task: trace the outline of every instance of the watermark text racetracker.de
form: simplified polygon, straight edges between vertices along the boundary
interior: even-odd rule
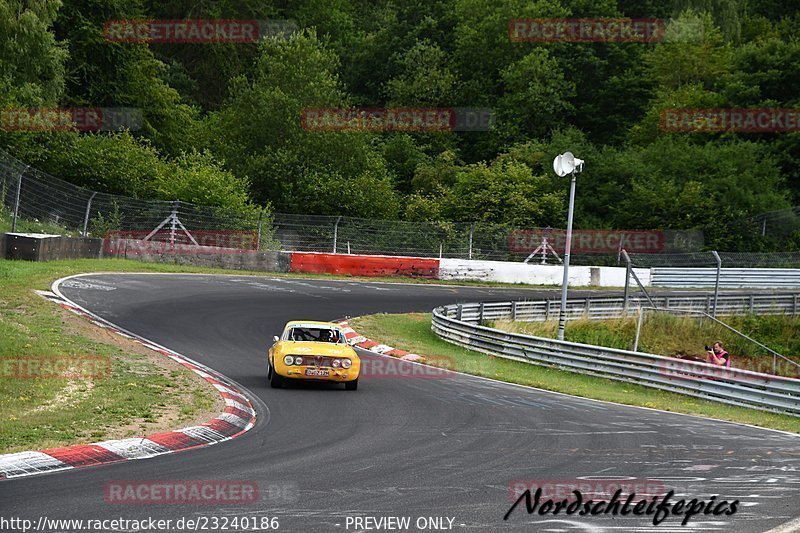
[[[454,376],[453,371],[458,370],[456,360],[447,356],[438,356],[424,359],[425,363],[404,360],[390,356],[362,358],[359,374],[360,377],[394,379],[446,379]]]
[[[672,108],[661,111],[661,129],[668,132],[699,133],[736,132],[745,133],[788,133],[800,131],[800,108],[791,109],[781,108]]]
[[[168,230],[154,234],[150,231],[142,230],[111,230],[105,234],[103,244],[105,254],[109,255],[128,254],[169,254],[173,255],[192,254],[238,254],[256,251],[258,247],[258,236],[256,230],[195,230],[185,233],[181,231],[177,231],[171,234]]]
[[[303,110],[300,119],[301,125],[305,130],[315,132],[377,132],[396,131],[419,132],[474,131],[489,131],[495,123],[494,112],[488,108],[423,108],[419,107],[377,108],[358,107],[360,108],[316,108]]]
[[[104,484],[103,500],[110,505],[249,505],[265,501],[275,505],[292,503],[298,500],[298,491],[296,483],[261,483],[251,480],[237,480],[214,479],[210,480],[113,480]]]
[[[0,378],[17,379],[55,379],[70,380],[83,379],[92,380],[110,378],[112,369],[112,359],[104,356],[76,355],[43,355],[41,356],[8,356],[0,359]]]
[[[771,357],[764,356],[756,359],[737,358],[736,366],[731,367],[709,364],[702,361],[697,361],[672,358],[659,359],[658,365],[660,374],[669,378],[690,381],[714,380],[756,384],[761,383],[776,376],[781,376],[796,379],[800,378],[800,368],[795,362],[779,358],[775,360]]]
[[[529,19],[512,19],[509,23],[508,29],[509,37],[512,42],[629,42],[652,43],[661,41],[665,38],[666,21],[652,18],[644,19],[612,18],[531,18]]]
[[[127,130],[134,131],[141,129],[143,122],[142,110],[137,108],[121,107],[27,108],[8,107],[0,110],[0,130],[7,131],[46,132],[75,131],[91,132]]]
[[[103,32],[104,38],[111,42],[138,43],[254,43],[265,37],[286,38],[298,29],[298,25],[290,20],[221,19],[150,20],[140,19],[106,21]]]

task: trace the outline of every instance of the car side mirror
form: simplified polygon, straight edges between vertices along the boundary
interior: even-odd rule
[[[279,337],[277,336],[273,336],[273,342],[277,342],[279,341]]]

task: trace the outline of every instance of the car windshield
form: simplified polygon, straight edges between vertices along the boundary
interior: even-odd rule
[[[333,328],[317,327],[294,326],[289,328],[285,337],[286,340],[296,341],[317,342],[344,343],[344,335],[338,330]]]

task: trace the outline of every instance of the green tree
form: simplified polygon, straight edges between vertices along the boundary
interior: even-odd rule
[[[61,5],[61,0],[44,0],[36,2],[28,2],[20,0],[0,0],[0,75],[0,106],[51,106],[56,104],[62,95],[65,82],[65,73],[64,64],[68,54],[64,45],[56,40],[52,26]]]
[[[329,206],[334,201],[342,211],[356,211],[377,216],[391,216],[398,206],[390,185],[390,175],[375,143],[375,135],[365,132],[311,131],[300,124],[305,112],[324,108],[349,108],[349,98],[337,76],[338,56],[319,41],[313,30],[296,34],[287,41],[268,39],[262,42],[253,81],[240,77],[234,80],[229,101],[209,122],[215,147],[237,175],[250,177],[254,198],[261,203],[270,202],[278,210],[308,211],[304,204],[312,199],[308,190],[330,190],[338,188],[327,180],[316,189],[311,185],[327,174],[351,183],[342,184],[339,190],[352,190],[356,187],[370,187],[384,194],[384,203],[354,205],[362,200],[354,195],[341,195],[325,200]]]
[[[416,43],[412,48],[404,52],[395,54],[394,59],[399,65],[400,73],[386,84],[387,103],[391,106],[424,106],[451,105],[457,79],[448,66],[448,59],[446,53],[434,43],[425,40]]]
[[[200,152],[194,151],[179,156],[148,184],[148,195],[167,200],[178,199],[200,205],[222,207],[245,213],[251,209],[247,181],[236,176],[223,168],[208,151]]]
[[[438,180],[428,185],[427,194],[417,193],[410,198],[406,207],[406,217],[415,220],[434,220],[438,217],[454,221],[475,221],[493,223],[505,223],[520,226],[554,225],[559,220],[563,207],[564,195],[562,191],[552,191],[550,177],[534,174],[529,166],[508,156],[502,156],[490,164],[480,163],[459,167],[450,166],[449,172],[454,174],[452,187],[446,187],[448,178]],[[417,170],[422,174],[432,171],[422,167]],[[448,159],[439,161],[440,168],[447,164]]]
[[[112,42],[104,37],[104,27],[109,21],[146,18],[140,0],[65,0],[56,22],[57,35],[69,45],[69,57],[67,65],[67,97],[65,102],[69,105],[100,107],[134,107],[142,110],[144,121],[142,129],[134,134],[150,139],[155,147],[166,154],[175,155],[191,149],[195,143],[193,137],[198,110],[183,102],[180,94],[166,83],[167,65],[155,57],[147,44]]]

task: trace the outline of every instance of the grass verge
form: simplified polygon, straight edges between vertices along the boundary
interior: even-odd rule
[[[440,339],[430,329],[431,314],[426,313],[380,314],[351,319],[349,323],[359,333],[376,341],[430,357],[435,360],[436,356],[454,359],[456,371],[578,396],[629,405],[646,407],[681,413],[699,415],[723,420],[800,433],[800,418],[726,405],[632,384],[619,382],[485,355],[450,344]]]

